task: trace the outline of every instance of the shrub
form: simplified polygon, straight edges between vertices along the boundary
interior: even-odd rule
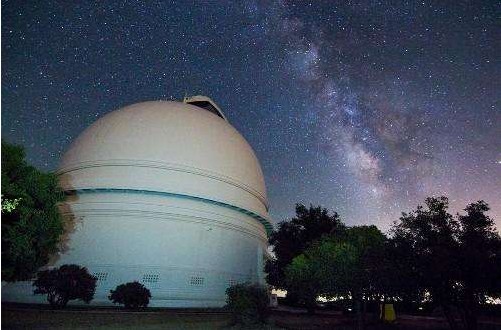
[[[145,307],[149,304],[149,300],[151,297],[151,293],[145,286],[135,280],[134,282],[131,282],[117,286],[114,290],[110,290],[109,298],[113,303],[117,303],[122,304],[127,308],[132,308]]]
[[[267,289],[261,286],[253,284],[237,284],[230,287],[226,290],[227,300],[227,304],[226,308],[231,312],[234,322],[244,324],[261,322],[265,322],[269,314],[269,299]]]
[[[63,265],[59,268],[41,271],[37,272],[37,277],[33,284],[36,288],[33,294],[47,294],[47,299],[51,306],[59,308],[64,308],[68,301],[78,299],[88,303],[93,299],[95,291],[97,278],[89,274],[86,268],[78,265],[70,264],[72,265]]]

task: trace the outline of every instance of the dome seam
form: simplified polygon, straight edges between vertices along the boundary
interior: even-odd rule
[[[176,171],[198,175],[206,177],[230,184],[248,192],[258,199],[265,207],[266,211],[269,211],[269,205],[266,198],[258,191],[250,186],[238,180],[215,172],[204,170],[199,168],[172,163],[167,163],[155,161],[120,159],[113,160],[99,160],[75,163],[70,166],[59,168],[56,172],[57,175],[61,175],[75,171],[88,168],[114,166],[123,166],[153,168]]]

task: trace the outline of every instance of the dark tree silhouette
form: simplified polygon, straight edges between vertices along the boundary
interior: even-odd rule
[[[402,215],[399,222],[395,223],[392,229],[393,235],[391,242],[397,254],[396,262],[404,265],[394,274],[422,293],[426,291],[430,293],[433,300],[441,306],[451,328],[455,330],[458,326],[453,314],[453,310],[459,310],[464,326],[471,330],[476,329],[479,310],[479,306],[485,302],[488,297],[500,297],[501,259],[500,237],[493,227],[493,220],[484,214],[490,209],[483,200],[466,206],[467,215],[459,215],[455,218],[447,212],[449,200],[445,197],[426,199],[426,209],[420,206],[414,211]]]
[[[463,321],[467,328],[473,330],[477,328],[477,323],[480,306],[485,303],[488,297],[501,297],[501,239],[494,227],[494,221],[484,213],[489,210],[489,206],[483,200],[469,205],[465,209],[467,215],[458,215],[458,220],[460,225],[460,229],[458,237],[459,249],[458,257],[459,265],[459,283],[462,284],[458,287],[458,306],[461,311]]]
[[[269,243],[273,246],[273,251],[275,255],[274,259],[267,261],[265,269],[267,274],[267,282],[277,288],[288,290],[288,297],[294,296],[293,289],[288,287],[285,276],[285,268],[292,262],[293,258],[301,254],[314,241],[320,239],[323,235],[333,233],[345,227],[340,221],[337,213],[329,214],[328,210],[324,208],[311,206],[308,208],[301,204],[296,204],[296,216],[289,221],[284,221],[279,224],[278,229],[270,235]]]
[[[322,235],[331,233],[342,227],[339,217],[337,213],[329,214],[329,210],[311,206],[308,208],[301,204],[296,204],[296,216],[289,221],[284,221],[280,223],[277,230],[272,232],[270,236],[269,242],[273,247],[273,251],[276,258],[268,262],[266,266],[268,283],[278,288],[286,289],[285,278],[285,269],[291,262],[294,257],[302,253],[310,243],[322,237]]]
[[[426,209],[419,205],[416,210],[409,213],[403,213],[400,221],[393,226],[393,239],[396,249],[401,249],[409,254],[407,261],[409,267],[417,271],[401,275],[414,275],[405,280],[410,283],[415,282],[421,291],[429,290],[435,302],[442,306],[445,315],[450,325],[454,330],[457,326],[451,311],[455,302],[453,293],[455,282],[458,277],[457,258],[458,246],[455,238],[459,229],[458,225],[452,215],[448,213],[448,200],[445,196],[438,198],[426,198]]]
[[[59,268],[50,269],[50,270],[39,271],[33,285],[35,287],[34,294],[47,294],[47,299],[51,306],[58,308],[64,308],[68,301],[78,299],[88,303],[93,299],[95,291],[97,278],[89,274],[86,268],[73,264],[68,265],[63,265]]]
[[[132,308],[145,307],[149,304],[149,300],[151,296],[150,290],[148,289],[142,284],[136,281],[131,282],[119,285],[114,290],[110,290],[109,299],[114,303],[123,304],[127,308]]]

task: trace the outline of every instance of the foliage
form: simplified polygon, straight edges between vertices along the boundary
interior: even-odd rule
[[[469,205],[465,208],[466,215],[459,215],[457,217],[460,227],[457,239],[459,247],[458,259],[459,277],[456,287],[457,291],[457,307],[460,309],[464,325],[469,329],[476,329],[479,311],[479,307],[484,304],[489,297],[501,298],[501,239],[494,227],[494,221],[484,213],[489,210],[489,206],[483,200]]]
[[[358,295],[368,297],[380,292],[380,279],[383,275],[380,268],[383,264],[383,255],[386,236],[375,226],[354,226],[346,230],[340,234],[327,239],[323,250],[327,258],[327,274],[333,276],[332,280],[327,283],[327,293],[331,295],[342,295],[348,293],[354,297]]]
[[[309,313],[313,313],[315,309],[316,301],[318,297],[322,292],[320,272],[318,271],[321,266],[314,257],[301,254],[293,259],[292,263],[286,268],[286,283],[290,290],[295,293],[297,302],[305,306]]]
[[[226,289],[227,301],[226,307],[232,314],[233,318],[236,323],[248,324],[257,322],[265,322],[269,314],[269,299],[267,289],[261,286],[250,284],[236,284]]]
[[[47,299],[52,307],[64,308],[70,300],[80,299],[88,304],[93,298],[95,291],[97,278],[89,274],[86,268],[72,264],[69,265],[63,265],[59,268],[41,271],[37,272],[37,277],[33,284],[36,288],[33,294],[47,294]]]
[[[2,142],[2,165],[1,169],[2,209],[1,241],[2,251],[2,280],[9,281],[26,280],[32,278],[36,270],[47,263],[51,254],[56,253],[60,236],[63,232],[63,221],[56,204],[64,200],[64,194],[58,186],[57,179],[54,174],[41,172],[26,163],[24,151],[22,147]],[[17,200],[18,204],[13,208],[6,205],[7,201],[11,202]],[[4,212],[5,208],[9,208],[10,212]]]
[[[488,296],[499,297],[501,293],[499,279],[501,275],[501,240],[493,225],[494,221],[484,214],[490,209],[483,200],[466,206],[466,215],[459,215],[455,218],[447,212],[448,206],[448,199],[444,197],[426,199],[426,209],[420,206],[410,213],[404,213],[398,222],[392,228],[393,236],[391,240],[395,250],[405,251],[407,256],[400,261],[410,270],[400,273],[401,278],[410,283],[415,283],[416,290],[430,293],[434,301],[440,304],[452,328],[457,328],[456,322],[452,313],[453,308],[459,309],[464,326],[471,330],[476,328],[479,306],[485,302]]]
[[[405,261],[408,268],[415,270],[405,274],[407,282],[416,283],[416,289],[422,292],[429,292],[435,302],[441,305],[451,327],[455,328],[455,322],[450,307],[455,303],[454,291],[459,272],[457,261],[458,245],[455,239],[459,229],[458,224],[451,214],[447,213],[448,201],[444,196],[439,198],[426,198],[426,207],[418,206],[416,210],[409,213],[403,213],[398,223],[394,224],[392,229],[393,235],[392,240],[394,247],[408,253],[408,257]]]
[[[117,303],[122,304],[127,308],[131,308],[146,307],[149,303],[149,299],[151,298],[151,294],[149,290],[145,286],[138,282],[134,281],[117,286],[114,290],[110,290],[109,298],[113,303]]]
[[[308,208],[301,204],[296,204],[296,217],[288,221],[284,221],[279,224],[278,229],[270,235],[269,243],[273,246],[273,251],[275,255],[275,259],[267,261],[265,269],[267,274],[267,282],[275,287],[291,291],[287,285],[285,272],[286,268],[296,256],[302,254],[307,247],[316,240],[320,239],[323,235],[333,233],[341,230],[344,226],[340,221],[337,213],[329,214],[328,210],[320,207],[315,207],[311,206]]]
[[[18,206],[20,201],[21,201],[21,198],[11,199],[4,199],[2,194],[1,209],[1,213],[10,213]]]
[[[478,202],[468,205],[465,210],[468,214],[457,216],[461,227],[458,237],[458,241],[460,250],[459,259],[459,263],[460,277],[462,281],[460,301],[463,303],[468,303],[468,295],[473,293],[477,303],[484,303],[488,296],[493,297],[501,297],[501,264],[501,239],[499,235],[495,230],[493,220],[485,214],[489,209],[488,205],[483,201]]]
[[[359,313],[361,300],[373,296],[380,292],[379,282],[384,275],[381,271],[380,266],[384,260],[382,255],[386,238],[375,226],[355,226],[335,234],[327,236],[307,249],[305,253],[295,258],[292,263],[287,269],[287,280],[290,286],[303,287],[303,299],[310,299],[319,295],[330,297],[351,296],[355,302]]]

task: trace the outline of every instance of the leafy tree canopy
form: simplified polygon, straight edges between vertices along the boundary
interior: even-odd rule
[[[64,194],[58,186],[56,175],[49,173],[44,173],[27,164],[23,147],[2,142],[2,158],[1,181],[2,195],[2,226],[1,238],[2,250],[2,280],[13,281],[30,279],[38,268],[46,264],[50,255],[56,252],[59,239],[63,231],[63,221],[56,204],[64,200]]]
[[[289,286],[295,288],[301,297],[313,303],[319,295],[330,297],[351,296],[354,300],[359,302],[363,297],[367,297],[378,293],[380,278],[385,275],[381,273],[381,266],[383,262],[383,255],[386,238],[375,226],[355,226],[333,234],[324,236],[322,240],[314,243],[302,254],[296,257],[287,269],[286,276]]]
[[[11,212],[18,206],[21,199],[19,198],[11,200],[9,199],[3,198],[3,196],[2,195],[1,212],[4,213],[9,213]]]
[[[284,221],[279,224],[278,229],[270,235],[269,243],[273,246],[273,251],[275,255],[275,259],[268,261],[266,267],[267,279],[268,283],[278,288],[287,289],[287,283],[285,280],[285,270],[295,257],[303,253],[306,248],[314,241],[320,239],[323,235],[333,233],[341,230],[345,227],[341,222],[337,213],[330,214],[327,209],[323,208],[310,206],[309,208],[301,204],[296,204],[296,216],[289,221]]]
[[[484,213],[490,209],[483,200],[470,204],[465,209],[467,215],[459,215],[455,217],[448,213],[448,199],[444,197],[426,198],[426,208],[419,206],[413,211],[409,213],[403,213],[399,222],[395,223],[392,229],[393,236],[391,240],[395,251],[403,251],[400,256],[408,255],[402,259],[409,271],[403,272],[398,275],[409,283],[416,283],[416,289],[429,292],[435,302],[441,305],[452,328],[456,328],[455,320],[452,314],[452,306],[460,311],[464,325],[469,329],[476,329],[479,305],[485,303],[488,296],[498,298],[501,294],[500,285],[501,271],[501,240],[493,225],[494,221]]]
[[[384,246],[386,239],[385,235],[375,226],[357,226],[351,227],[342,232],[338,235],[326,238],[323,242],[323,246],[321,251],[325,258],[326,281],[325,286],[327,290],[326,294],[333,296],[349,294],[353,297],[358,296],[369,296],[380,292],[379,283],[382,276],[381,269],[384,259]]]
[[[322,274],[321,270],[323,266],[320,259],[313,255],[310,255],[313,251],[306,251],[305,254],[302,254],[294,258],[291,263],[286,269],[286,280],[287,286],[291,291],[295,293],[295,297],[297,301],[305,306],[309,313],[313,313],[316,306],[316,299],[324,292],[324,288],[322,286]]]
[[[461,251],[459,255],[459,260],[461,276],[464,282],[464,288],[471,291],[475,292],[477,302],[481,303],[485,302],[487,296],[501,297],[501,239],[494,226],[494,221],[484,213],[489,210],[489,206],[483,201],[479,201],[469,205],[465,209],[467,215],[459,215],[458,218],[461,228],[458,237],[459,246]]]

